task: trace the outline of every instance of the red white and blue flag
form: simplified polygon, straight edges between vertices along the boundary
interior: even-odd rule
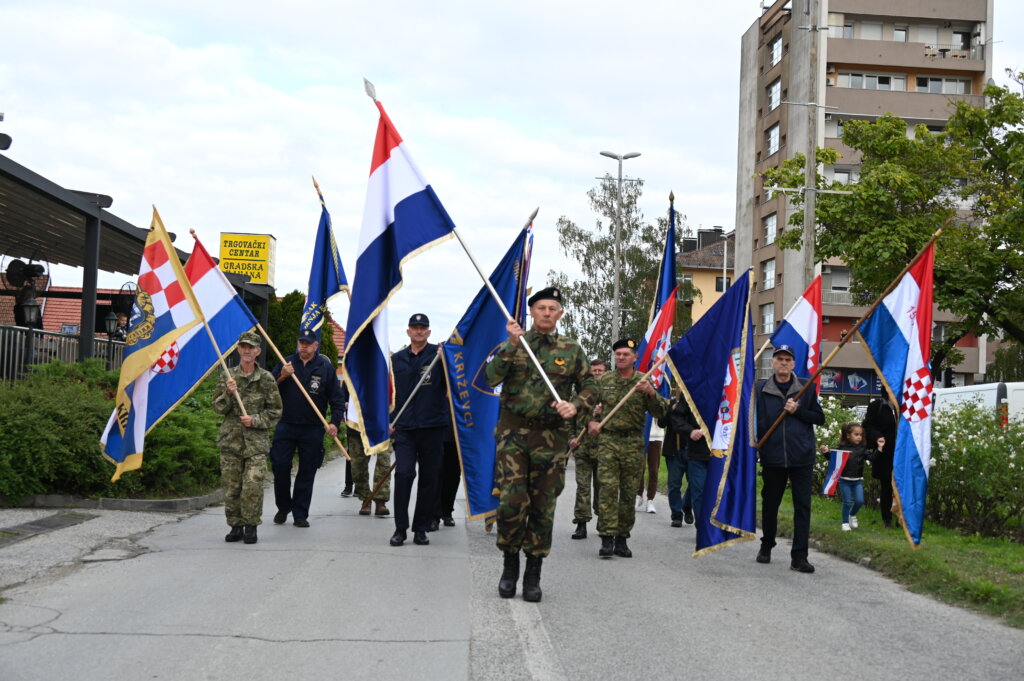
[[[175,337],[149,344],[153,350],[152,361],[125,387],[130,404],[123,428],[119,426],[117,410],[113,413],[101,438],[105,457],[117,465],[113,480],[117,480],[123,472],[141,468],[145,435],[190,394],[218,363],[220,357],[203,325],[204,317],[222,353],[231,353],[240,334],[253,328],[257,323],[250,311],[217,267],[216,263],[197,239],[191,256],[183,269],[177,259],[177,255],[172,249],[167,261],[162,259],[167,250],[157,250],[158,258],[147,244],[140,272],[139,287],[152,300],[161,275],[154,274],[164,268],[169,272],[175,263],[184,278],[162,287],[163,297],[179,317],[188,313],[195,322]],[[145,333],[147,318],[145,296],[139,295],[130,322],[127,341],[130,347],[134,332]],[[154,212],[154,233],[164,228]],[[171,275],[164,274],[164,284]]]
[[[771,346],[789,345],[794,351],[794,374],[803,379],[807,379],[817,371],[821,358],[820,345],[821,341],[822,307],[821,276],[819,274],[794,304],[785,317],[776,328],[770,340]],[[815,382],[820,383],[820,376]]]
[[[901,405],[894,453],[893,476],[894,492],[907,536],[914,546],[919,545],[924,518],[929,468],[931,456],[932,376],[930,361],[930,343],[932,323],[934,242],[924,252],[898,283],[894,290],[882,300],[858,331],[865,347],[873,359],[887,391]]]
[[[350,394],[348,420],[362,425],[362,435],[367,454],[374,454],[387,449],[389,438],[389,413],[393,405],[386,305],[403,283],[401,267],[405,261],[452,235],[455,226],[435,193],[409,155],[407,147],[379,102],[375,102],[380,114],[373,154],[346,329],[349,334],[343,361],[344,377]]]
[[[641,372],[648,372],[652,365],[665,355],[670,347],[674,321],[678,287],[676,283],[675,214],[674,206],[670,204],[670,218],[665,247],[651,313],[650,324],[637,350],[638,357],[636,367]],[[663,364],[652,375],[652,381],[655,387],[661,387],[667,372]],[[667,383],[665,393],[667,396]]]
[[[850,454],[850,450],[832,449],[829,453],[829,463],[821,493],[825,495],[834,496],[838,488],[838,483],[842,472],[849,458]]]

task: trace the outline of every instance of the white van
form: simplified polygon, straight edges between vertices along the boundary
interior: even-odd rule
[[[937,388],[933,390],[934,406],[934,412],[938,413],[945,408],[966,403],[979,403],[987,407],[995,408],[999,406],[1004,407],[1008,418],[1024,419],[1024,382],[998,382],[946,388]]]

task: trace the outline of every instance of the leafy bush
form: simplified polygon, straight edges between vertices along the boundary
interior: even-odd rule
[[[976,404],[969,404],[945,411],[934,417],[932,432],[932,458],[926,510],[928,517],[948,527],[985,536],[1013,536],[1019,540],[1024,538],[1024,457],[1018,457],[1024,438],[1024,421],[1015,418],[1004,428],[996,411]]]
[[[28,379],[0,388],[0,464],[0,493],[9,504],[19,504],[25,495],[43,493],[66,494],[90,497],[147,497],[180,496],[208,491],[219,485],[219,454],[216,447],[216,434],[221,419],[210,407],[216,378],[209,379],[147,435],[143,469],[124,474],[118,483],[109,482],[114,467],[102,457],[99,439],[112,412],[117,373],[106,371],[98,360],[78,364],[51,363],[34,367]]]

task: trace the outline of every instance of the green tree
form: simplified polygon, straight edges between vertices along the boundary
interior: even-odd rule
[[[300,327],[302,312],[305,302],[305,295],[296,289],[284,296],[270,302],[268,313],[268,321],[267,332],[282,354],[286,356],[295,352],[297,335]],[[328,322],[331,318],[328,311],[327,319],[321,328],[321,341],[319,351],[330,359],[336,367],[338,359],[338,349],[333,338],[333,326]],[[273,368],[279,361],[273,351],[268,349],[264,361],[267,368]]]
[[[1008,382],[1015,381],[1024,381],[1024,344],[1013,341],[995,352],[993,362],[987,367],[986,380],[991,382],[998,381]]]
[[[596,356],[607,356],[615,339],[611,338],[613,308],[615,228],[618,205],[618,183],[607,174],[598,185],[587,193],[591,208],[599,216],[593,231],[581,227],[565,216],[559,218],[557,225],[560,250],[579,267],[581,277],[574,278],[566,272],[552,270],[548,272],[549,285],[561,287],[566,312],[560,324],[567,334],[577,339],[588,352]],[[646,222],[637,204],[642,193],[643,181],[637,180],[623,184],[621,242],[620,293],[621,309],[620,336],[638,339],[646,332],[664,248],[664,236],[668,227],[668,217],[658,218],[656,226]],[[679,304],[677,308],[676,335],[689,326],[689,307]],[[685,216],[677,213],[676,229],[678,244]],[[682,300],[699,294],[687,283],[687,291],[679,293]]]
[[[886,287],[940,226],[946,225],[936,249],[934,302],[941,308],[957,315],[961,320],[949,328],[945,342],[933,344],[934,366],[957,364],[961,357],[952,345],[968,333],[1003,335],[1024,342],[1024,329],[1016,312],[1024,307],[1024,188],[1021,172],[1024,168],[1024,104],[1019,93],[992,86],[985,91],[991,107],[983,109],[960,102],[945,131],[937,133],[919,125],[909,137],[904,120],[888,114],[875,121],[849,121],[844,125],[843,142],[864,155],[858,184],[829,186],[819,174],[817,187],[848,190],[851,195],[821,194],[818,198],[815,260],[840,257],[851,267],[853,293],[864,303],[871,301]],[[803,158],[799,156],[764,174],[765,183],[791,187],[803,186]],[[798,248],[802,237],[802,209],[790,216],[791,229],[778,240],[783,248]],[[832,149],[817,150],[819,164],[835,163],[839,155]],[[799,209],[803,197],[793,200]]]

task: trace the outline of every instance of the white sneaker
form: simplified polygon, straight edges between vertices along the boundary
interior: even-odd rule
[[[859,527],[859,525],[857,517],[851,515],[849,519],[849,524],[851,528],[855,529]]]
[[[852,526],[848,523],[842,523],[841,527],[842,531],[850,531]]]
[[[643,495],[639,495],[636,497],[636,501],[635,510],[642,511],[645,507],[645,501]]]
[[[657,513],[653,500],[648,500],[646,506],[646,512],[652,514]]]

